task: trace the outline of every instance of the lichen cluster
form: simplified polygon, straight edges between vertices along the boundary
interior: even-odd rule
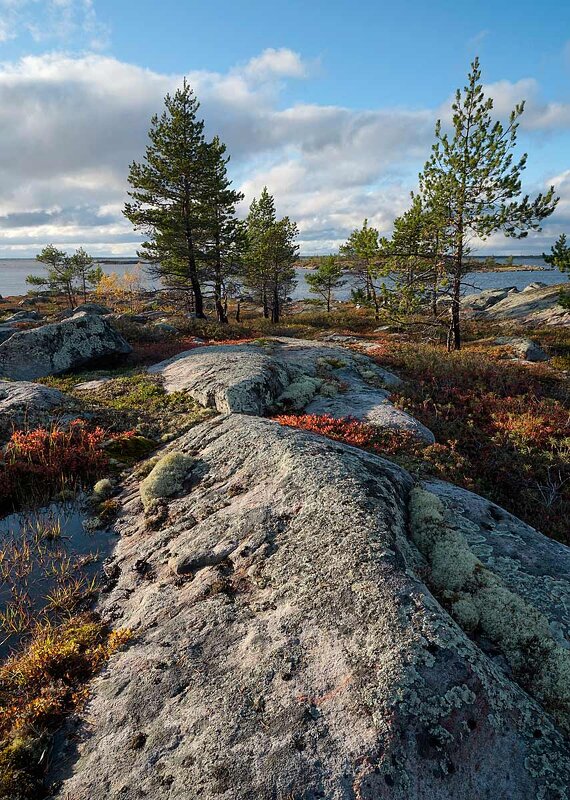
[[[173,497],[181,491],[185,480],[193,464],[193,459],[186,454],[178,451],[173,451],[166,455],[157,462],[149,474],[142,482],[140,486],[140,494],[145,510],[151,507],[154,502],[161,499]]]
[[[526,600],[503,585],[499,577],[482,563],[473,553],[461,531],[446,518],[444,505],[436,495],[417,487],[411,492],[410,511],[412,538],[429,563],[431,584],[448,607],[457,623],[467,632],[480,634],[493,642],[505,658],[518,682],[548,708],[560,725],[566,728],[570,728],[570,650],[558,644],[552,634],[548,619]]]

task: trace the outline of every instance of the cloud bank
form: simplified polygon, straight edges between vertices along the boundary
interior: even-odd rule
[[[129,162],[143,157],[150,117],[161,109],[164,95],[181,84],[182,76],[161,74],[99,54],[76,56],[53,53],[0,64],[0,256],[32,255],[47,241],[70,247],[84,245],[95,254],[133,254],[139,241],[122,215]],[[233,180],[247,195],[240,213],[244,216],[247,205],[266,183],[276,198],[279,212],[298,220],[302,252],[331,252],[365,216],[384,233],[389,233],[393,218],[407,207],[410,189],[415,188],[418,171],[429,152],[436,117],[448,115],[448,103],[432,109],[389,108],[364,110],[313,104],[282,105],[283,89],[289,81],[310,80],[315,67],[293,50],[272,48],[225,73],[192,70],[186,74],[200,101],[208,135],[219,134],[229,147]],[[538,84],[529,79],[513,83],[503,81],[487,87],[495,99],[497,112],[505,115],[522,96],[529,100],[523,122],[526,136],[570,130],[570,105],[541,102]],[[570,221],[570,178],[567,170],[557,178],[563,197],[555,226],[525,244],[527,250],[539,252],[554,229]],[[90,1],[52,0],[60,23],[89,25]],[[0,0],[22,13],[34,0]]]

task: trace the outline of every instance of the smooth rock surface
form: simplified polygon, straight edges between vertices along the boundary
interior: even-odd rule
[[[0,344],[0,376],[16,380],[34,380],[40,377],[57,374],[108,358],[127,355],[131,350],[130,346],[112,327],[105,319],[96,315],[78,314],[63,321],[46,325],[30,330],[17,332]]]
[[[482,319],[495,320],[515,320],[524,325],[570,325],[570,311],[562,307],[559,303],[560,290],[569,291],[568,283],[531,289],[529,284],[522,292],[511,292],[503,299],[489,307],[478,311],[473,308],[471,312]]]
[[[512,350],[517,357],[530,362],[540,362],[549,360],[549,357],[539,344],[528,338],[522,337],[510,337],[499,337],[495,340],[495,344],[500,345],[505,345],[512,349]]]
[[[417,420],[393,406],[389,399],[390,389],[400,384],[400,379],[380,367],[371,358],[342,347],[320,341],[289,339],[265,339],[263,344],[254,344],[209,346],[188,351],[149,368],[150,373],[163,375],[167,391],[186,391],[202,405],[215,407],[218,411],[262,415],[272,412],[303,411],[310,414],[327,414],[339,418],[348,416],[382,426],[408,431],[430,442],[434,441],[433,434]]]
[[[566,800],[570,783],[570,754],[567,740],[549,712],[522,690],[496,655],[488,654],[462,631],[427,588],[421,576],[429,571],[407,530],[410,476],[390,462],[344,445],[264,419],[234,414],[205,423],[177,440],[175,448],[195,458],[195,466],[179,498],[165,501],[162,524],[146,525],[136,484],[125,491],[112,588],[99,602],[103,615],[134,632],[132,644],[113,658],[93,686],[81,728],[70,725],[66,744],[51,758],[63,783],[57,797],[95,800],[148,798],[222,800],[317,800]],[[488,546],[499,571],[506,553],[526,576],[533,570],[567,587],[567,575],[555,567],[559,546],[541,538],[534,554],[535,534],[518,528],[524,548],[506,537],[512,522],[497,519],[455,488],[447,501],[468,521],[475,546]],[[445,484],[432,488],[445,497]]]
[[[462,300],[462,305],[478,311],[485,310],[496,304],[507,297],[511,293],[517,293],[516,286],[484,290],[479,293],[470,294],[465,296]]]
[[[58,390],[34,383],[22,381],[10,381],[0,380],[0,437],[4,438],[10,435],[12,431],[26,426],[33,427],[45,424],[50,420],[53,411],[57,408],[61,408],[70,401],[63,393]]]

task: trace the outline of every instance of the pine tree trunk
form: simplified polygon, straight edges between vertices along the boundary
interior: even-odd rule
[[[269,319],[269,306],[267,294],[267,287],[263,285],[262,292],[263,315],[265,319]]]
[[[240,323],[241,313],[241,302],[238,298],[237,303],[235,317],[236,322]]]
[[[280,319],[280,308],[278,288],[276,284],[273,293],[273,302],[271,312],[271,321],[274,323],[278,323]]]
[[[450,351],[459,350],[461,347],[460,313],[461,271],[456,266],[456,271],[454,276],[452,292],[451,313],[450,327],[448,336],[447,349]]]

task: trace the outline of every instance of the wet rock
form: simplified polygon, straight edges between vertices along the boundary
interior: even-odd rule
[[[31,330],[17,332],[0,344],[0,376],[16,380],[32,380],[49,375],[53,375],[90,364],[127,355],[132,350],[128,344],[103,317],[96,315],[78,314],[66,320],[42,326]]]
[[[406,413],[394,407],[390,400],[390,390],[401,382],[396,376],[380,367],[369,357],[341,347],[319,341],[271,338],[257,344],[209,346],[188,351],[151,367],[149,372],[163,376],[167,391],[186,391],[203,406],[214,407],[219,411],[257,415],[290,411],[321,415],[328,414],[337,418],[352,417],[378,425],[411,432],[429,442],[434,442],[433,434],[419,422]]]
[[[63,782],[57,798],[157,797],[174,800],[195,796],[210,800],[271,800],[288,797],[340,800],[469,800],[486,797],[514,800],[564,798],[570,781],[569,742],[551,710],[529,695],[497,657],[473,639],[451,617],[444,599],[428,587],[431,569],[408,526],[412,480],[406,472],[383,459],[265,419],[233,414],[197,427],[176,441],[176,449],[195,459],[200,478],[183,495],[168,501],[168,519],[155,531],[146,528],[142,506],[129,501],[129,511],[118,524],[122,534],[116,549],[117,583],[99,602],[100,613],[135,632],[130,646],[113,657],[103,675],[94,681],[82,731],[71,730],[67,745],[52,756]],[[568,627],[568,555],[557,565],[561,547],[465,491],[439,484],[426,487],[431,497],[437,492],[453,525],[454,514],[491,574],[509,581],[510,591],[560,626],[560,636]],[[534,602],[531,577],[539,576],[547,590]],[[142,580],[136,565],[149,563],[154,580]],[[420,525],[422,508],[413,517]]]

